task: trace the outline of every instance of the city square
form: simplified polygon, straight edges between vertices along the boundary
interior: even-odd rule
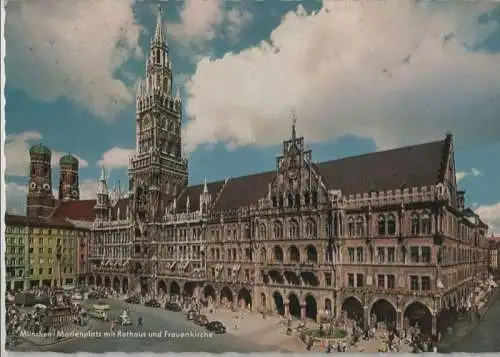
[[[300,110],[301,103],[309,99],[304,93],[294,106],[280,109],[280,136],[267,128],[273,147],[255,162],[268,161],[259,167],[237,157],[241,170],[236,175],[215,174],[234,164],[219,163],[210,177],[200,175],[186,151],[196,135],[204,136],[210,129],[189,129],[203,114],[191,107],[197,88],[194,77],[180,84],[169,39],[179,31],[167,18],[169,5],[154,7],[154,22],[149,21],[147,45],[129,105],[135,112],[126,114],[132,123],[111,141],[127,136],[136,146],[132,149],[112,148],[91,166],[68,146],[83,139],[66,131],[68,149],[61,153],[39,134],[7,135],[7,146],[21,139],[26,162],[15,160],[16,151],[6,151],[7,176],[24,181],[20,196],[12,199],[8,191],[17,181],[7,182],[8,209],[5,218],[6,306],[7,349],[15,351],[92,352],[305,352],[499,352],[498,341],[487,336],[500,319],[498,294],[500,241],[499,235],[500,206],[480,197],[499,197],[498,183],[486,193],[466,182],[483,177],[484,168],[459,169],[469,138],[452,125],[436,136],[437,125],[413,143],[410,138],[343,155],[315,146],[319,133],[311,132],[315,113]],[[498,97],[482,119],[486,127],[500,114]],[[307,15],[299,8],[290,16],[327,16],[330,4]],[[86,137],[88,151],[106,141],[96,129],[95,138]],[[216,137],[195,144],[200,146],[219,142]],[[119,165],[110,161],[118,151],[122,157]],[[6,126],[19,125],[7,113]],[[215,91],[207,102],[221,100]],[[220,143],[232,144],[231,138],[221,137]],[[382,69],[383,76],[392,78],[392,72]],[[21,210],[9,207],[22,201]],[[500,14],[498,6],[487,14]],[[14,175],[12,165],[20,165]]]

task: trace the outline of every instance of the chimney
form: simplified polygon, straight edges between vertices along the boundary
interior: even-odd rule
[[[461,211],[463,211],[465,207],[465,191],[458,191],[457,194],[457,208]]]

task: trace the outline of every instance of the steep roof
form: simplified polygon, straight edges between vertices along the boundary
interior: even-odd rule
[[[94,222],[96,215],[94,209],[97,200],[76,200],[74,201],[62,201],[51,216],[55,218],[65,218],[76,221],[81,221]],[[112,219],[125,219],[127,213],[128,199],[124,198],[119,200],[115,206],[111,210]],[[119,212],[119,217],[117,216]]]
[[[5,214],[5,222],[6,226],[13,226],[24,227],[28,226],[33,227],[61,228],[75,228],[74,225],[63,218],[36,218],[24,216],[19,215]]]
[[[405,186],[409,188],[436,184],[440,181],[442,156],[446,141],[438,141],[429,143],[366,154],[322,163],[318,165],[319,170],[324,179],[325,184],[332,189],[341,189],[343,195],[367,193],[371,191],[379,191],[399,189]]]
[[[323,182],[330,189],[338,189],[342,190],[343,195],[368,193],[372,191],[380,191],[434,185],[441,181],[443,176],[443,164],[449,155],[451,137],[438,141],[329,161],[314,165],[323,178]],[[268,186],[276,175],[276,170],[241,177],[231,178],[226,181],[218,181],[207,183],[208,190],[212,197],[212,201],[216,210],[222,210],[241,207],[256,203],[267,195]],[[52,217],[66,217],[73,220],[92,221],[96,218],[93,208],[96,200],[62,201]],[[199,200],[204,184],[186,187],[179,195],[176,202],[177,212],[185,212],[188,195],[190,200],[190,211],[199,209]],[[116,217],[116,207],[120,207],[120,216],[124,217],[128,200],[123,198],[114,209],[113,217]]]
[[[367,193],[371,191],[379,191],[399,189],[403,187],[413,187],[434,185],[441,180],[443,155],[446,155],[448,138],[444,140],[394,149],[328,161],[314,165],[321,175],[326,186],[331,189],[338,189],[342,190],[343,195]],[[267,195],[269,182],[271,183],[276,174],[275,170],[241,177],[231,178],[226,183],[215,204],[215,209],[221,210],[241,207],[256,203]],[[197,209],[199,204],[199,197],[204,185],[190,186],[178,197],[177,208],[179,212],[184,211],[186,198],[190,195],[190,204],[191,210]],[[206,184],[213,200],[223,181]]]

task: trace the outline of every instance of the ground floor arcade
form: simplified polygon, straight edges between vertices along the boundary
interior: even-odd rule
[[[74,278],[63,278],[59,279],[47,279],[11,280],[6,280],[6,290],[28,290],[34,288],[39,288],[46,287],[50,288],[61,287],[64,285],[72,285],[76,282]]]

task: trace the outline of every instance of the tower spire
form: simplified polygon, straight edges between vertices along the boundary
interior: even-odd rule
[[[296,138],[296,129],[297,117],[295,111],[296,110],[292,110],[291,114],[292,124],[292,140],[295,140]]]
[[[158,5],[157,10],[157,20],[155,34],[154,39],[154,43],[157,45],[161,45],[166,44],[163,30],[163,26],[162,15],[161,17],[162,10],[160,5]]]
[[[205,176],[204,181],[203,193],[206,194],[208,193],[207,182],[206,178]]]

